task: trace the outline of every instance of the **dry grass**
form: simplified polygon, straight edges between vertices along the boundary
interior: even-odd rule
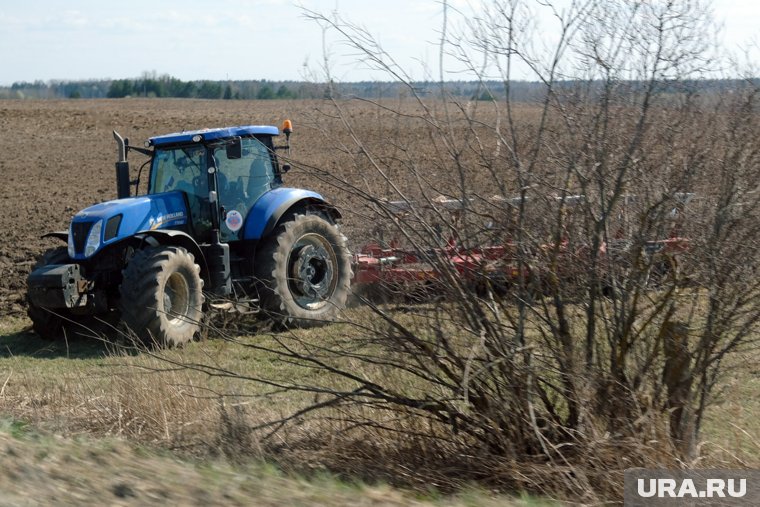
[[[79,338],[66,343],[46,344],[22,329],[27,321],[5,319],[1,331],[4,349],[0,364],[0,410],[6,417],[30,422],[44,431],[59,435],[116,438],[169,450],[190,459],[246,465],[263,459],[274,463],[289,476],[318,477],[329,469],[343,480],[402,485],[426,492],[465,490],[473,480],[509,491],[556,491],[557,467],[541,462],[504,463],[487,456],[467,455],[456,442],[412,436],[433,433],[423,420],[375,408],[334,408],[304,416],[264,439],[268,432],[252,432],[251,427],[286,416],[320,400],[317,394],[289,392],[256,381],[210,375],[193,369],[176,368],[170,362],[211,366],[244,377],[286,384],[334,385],[335,380],[322,372],[288,364],[279,357],[245,345],[273,345],[267,335],[241,337],[238,343],[218,339],[195,343],[181,350],[160,353],[160,358],[144,352],[136,354],[114,353],[103,343]],[[710,411],[703,438],[702,458],[698,466],[756,467],[760,461],[757,439],[760,390],[754,350],[738,360],[724,384],[720,400]],[[657,445],[644,449],[601,433],[578,460],[587,460],[585,481],[592,483],[604,480],[611,486],[622,481],[622,470],[643,460],[659,466],[670,464],[672,457],[657,450]],[[294,332],[298,340],[345,340],[351,336],[351,326],[337,325],[328,328]],[[350,311],[348,318],[366,319],[366,308]],[[399,376],[399,388],[417,389]],[[489,470],[489,477],[477,477],[476,470]],[[615,496],[615,491],[598,491],[602,495]],[[412,322],[416,317],[407,314],[401,318]]]
[[[707,456],[706,463],[715,467],[728,468],[732,466],[744,468],[760,468],[760,367],[760,349],[755,349],[739,352],[728,360],[730,366],[726,369],[720,387],[714,394],[713,399],[714,403],[707,415],[703,432],[703,445],[702,452]]]
[[[239,344],[216,339],[193,344],[180,351],[160,352],[161,358],[146,352],[136,354],[114,353],[110,344],[79,338],[50,345],[23,329],[28,323],[21,319],[5,319],[0,328],[4,348],[0,364],[0,412],[8,422],[5,436],[0,427],[0,440],[22,439],[8,444],[12,456],[28,456],[12,467],[15,486],[3,489],[12,498],[22,498],[31,480],[47,480],[47,486],[40,491],[39,503],[51,503],[49,496],[64,487],[68,492],[59,502],[75,504],[89,494],[98,493],[119,502],[151,503],[160,498],[186,502],[193,498],[206,498],[210,504],[242,505],[254,494],[258,504],[331,505],[427,505],[432,494],[436,505],[542,505],[535,499],[516,500],[479,491],[462,482],[459,495],[439,497],[437,482],[420,483],[421,475],[404,467],[414,446],[398,447],[399,441],[383,430],[350,428],[348,418],[338,410],[310,416],[262,441],[251,427],[292,413],[314,401],[313,396],[287,392],[247,380],[211,376],[192,369],[173,367],[172,362],[202,364],[273,382],[319,382],[320,372],[298,368],[244,346],[253,343],[261,345],[268,337],[244,337]],[[414,494],[382,485],[391,482],[417,486]],[[157,453],[157,448],[166,450],[188,462]],[[262,460],[278,463],[278,468],[258,465]],[[43,437],[26,438],[28,432],[42,431]],[[435,456],[420,456],[420,463],[433,460]],[[66,471],[56,471],[60,462],[66,462]],[[368,420],[384,414],[364,413]],[[441,482],[441,490],[451,486]]]
[[[0,466],[4,472],[0,477],[0,505],[171,505],[278,506],[282,505],[305,506],[466,506],[537,506],[550,504],[526,498],[522,499],[490,496],[481,491],[462,492],[459,496],[445,498],[427,498],[380,484],[371,486],[343,481],[327,473],[312,476],[308,480],[283,473],[275,467],[260,463],[238,464],[234,466],[222,460],[180,460],[170,455],[123,440],[111,438],[94,439],[87,437],[73,439],[35,430],[19,422],[3,419],[0,423],[0,445],[4,450],[0,460]]]

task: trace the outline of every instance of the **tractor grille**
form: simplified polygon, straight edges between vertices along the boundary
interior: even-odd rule
[[[87,237],[94,223],[95,222],[72,222],[71,229],[76,254],[81,254],[83,253]]]

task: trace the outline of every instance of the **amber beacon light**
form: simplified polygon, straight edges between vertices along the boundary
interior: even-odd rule
[[[292,124],[291,120],[287,119],[283,121],[282,129],[283,133],[285,133],[287,141],[289,138],[293,131]]]

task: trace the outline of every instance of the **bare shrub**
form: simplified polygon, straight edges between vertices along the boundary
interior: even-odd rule
[[[530,7],[516,0],[484,3],[481,15],[465,20],[457,33],[445,25],[441,40],[441,54],[455,57],[460,67],[481,76],[484,101],[460,101],[450,94],[443,79],[435,97],[423,94],[368,32],[339,18],[309,14],[337,33],[366,63],[407,84],[409,99],[397,103],[356,101],[333,95],[313,124],[333,146],[342,171],[297,161],[314,175],[335,186],[371,226],[354,225],[353,237],[375,237],[390,266],[408,252],[434,274],[426,284],[396,284],[387,291],[408,295],[425,288],[433,298],[402,313],[365,299],[376,316],[371,322],[351,320],[353,345],[300,338],[280,352],[296,363],[324,369],[348,382],[346,389],[320,389],[334,405],[371,408],[373,417],[346,416],[358,426],[377,428],[396,418],[424,420],[394,431],[429,442],[445,442],[476,456],[544,466],[565,491],[584,496],[622,478],[607,471],[647,465],[670,466],[694,462],[702,419],[726,354],[756,340],[758,317],[757,256],[758,155],[757,84],[749,80],[719,94],[699,81],[713,65],[709,38],[710,10],[694,3],[573,2],[564,12],[542,1],[532,8],[554,10],[558,39],[551,52],[532,51],[535,34],[526,23]],[[509,96],[513,68],[527,67],[544,88],[534,105],[518,104]],[[382,136],[362,132],[358,117],[372,110],[381,120]],[[394,122],[415,124],[415,138],[396,136]],[[454,262],[451,251],[474,259],[463,268]],[[494,259],[482,256],[486,247],[502,247]],[[490,89],[496,72],[505,93]]]

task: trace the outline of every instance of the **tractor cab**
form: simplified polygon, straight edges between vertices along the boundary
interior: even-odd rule
[[[212,216],[218,210],[220,221],[219,231],[222,242],[236,241],[251,206],[265,193],[282,185],[280,171],[274,151],[272,127],[260,127],[252,126],[187,132],[151,138],[148,143],[154,147],[151,163],[148,193],[153,194],[180,191],[186,195],[192,235],[201,242],[209,241],[213,223]],[[214,199],[218,200],[218,208],[214,204]]]

